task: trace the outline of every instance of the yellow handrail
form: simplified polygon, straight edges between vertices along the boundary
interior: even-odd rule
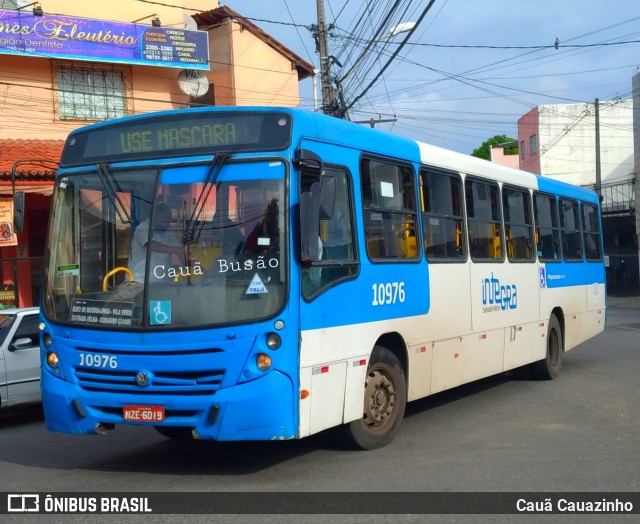
[[[106,274],[103,280],[103,292],[108,291],[108,279],[112,276],[118,272],[122,271],[126,272],[129,277],[130,281],[134,280],[131,270],[126,267],[116,267],[110,271]]]

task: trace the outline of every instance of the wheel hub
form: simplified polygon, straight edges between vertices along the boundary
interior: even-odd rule
[[[389,419],[395,407],[395,391],[392,383],[386,375],[379,370],[373,370],[369,375],[366,385],[365,394],[366,401],[365,404],[365,419],[368,425],[379,427],[384,425]]]

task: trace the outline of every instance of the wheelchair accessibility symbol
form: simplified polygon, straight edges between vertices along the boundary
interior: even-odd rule
[[[150,301],[150,321],[151,325],[165,325],[171,323],[171,301],[167,300],[160,301]]]

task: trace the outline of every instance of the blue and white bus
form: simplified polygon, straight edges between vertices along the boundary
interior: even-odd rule
[[[565,352],[604,330],[606,297],[599,201],[594,192],[308,111],[288,108],[207,107],[134,116],[88,126],[70,133],[63,150],[53,198],[45,268],[41,331],[43,404],[49,430],[81,434],[104,434],[120,425],[150,425],[169,438],[228,440],[282,440],[302,438],[339,425],[347,442],[366,450],[387,445],[397,433],[407,402],[526,365],[537,378],[556,378]]]

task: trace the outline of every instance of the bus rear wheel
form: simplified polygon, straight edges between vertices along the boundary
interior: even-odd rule
[[[365,381],[363,418],[352,422],[344,426],[344,434],[346,442],[357,449],[368,450],[384,447],[392,441],[398,431],[404,415],[407,395],[405,374],[399,361],[393,353],[384,347],[376,346],[372,352]]]
[[[550,318],[547,336],[547,346],[545,359],[533,363],[529,366],[534,377],[539,380],[552,380],[559,376],[561,369],[564,350],[562,332],[559,321],[556,316],[552,314]]]

